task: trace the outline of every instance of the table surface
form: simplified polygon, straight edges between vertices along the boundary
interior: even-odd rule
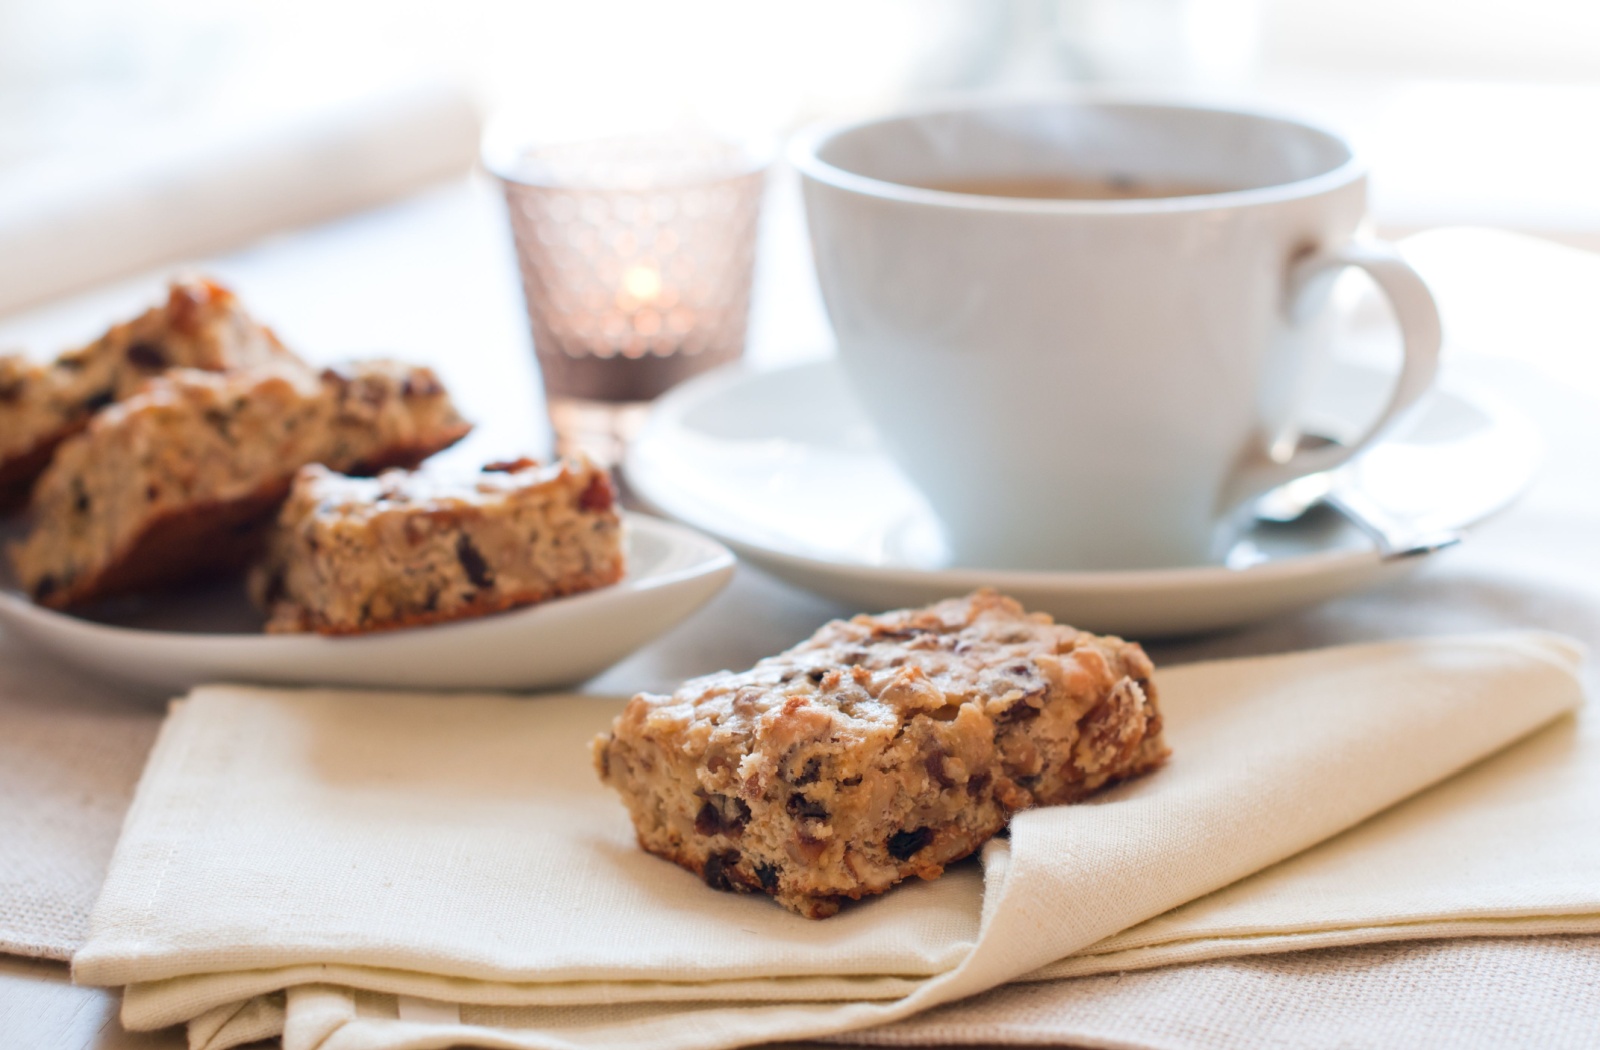
[[[471,181],[450,185],[393,206],[314,229],[282,235],[207,264],[295,346],[316,360],[377,349],[434,364],[481,429],[452,455],[471,460],[546,447],[547,436],[502,214],[490,186]],[[849,612],[741,566],[732,585],[703,612],[588,685],[589,692],[618,693],[670,686],[690,675],[741,665],[793,643],[830,617]],[[106,990],[74,987],[62,964],[0,956],[0,1044],[69,1048],[184,1047],[183,1031],[126,1034],[116,1020],[117,996]],[[776,182],[766,224],[751,334],[751,358],[769,365],[827,354],[829,336],[817,297],[791,184]],[[138,308],[159,289],[160,275],[150,275],[0,322],[0,343],[46,351],[93,336],[107,321]],[[1248,631],[1157,649],[1158,660],[1291,648],[1341,636],[1338,625],[1358,620],[1373,608],[1358,596],[1324,610]]]

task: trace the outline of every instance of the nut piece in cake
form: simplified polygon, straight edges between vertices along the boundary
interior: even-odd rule
[[[35,490],[33,529],[11,552],[17,577],[37,602],[59,608],[242,565],[260,551],[265,532],[300,466],[317,461],[352,473],[372,473],[394,466],[411,466],[460,439],[469,430],[431,370],[379,360],[313,373],[299,366],[219,374],[178,369],[148,383],[144,390],[98,413],[85,430],[63,444]]]
[[[194,279],[172,283],[165,303],[114,327],[90,345],[65,353],[49,364],[34,363],[19,355],[0,356],[0,512],[21,506],[60,443],[83,427],[97,410],[131,395],[149,379],[177,367],[218,372],[298,361],[270,330],[250,318],[233,293],[211,281]]]
[[[949,864],[973,853],[1022,808],[1079,801],[1102,786],[1157,768],[1167,756],[1150,662],[1139,645],[1062,626],[990,590],[929,606],[826,624],[809,640],[742,673],[722,672],[688,682],[671,696],[637,695],[593,746],[598,773],[623,796],[642,847],[698,873],[711,888],[765,893],[800,915],[819,919],[836,913],[844,901],[881,893],[909,876],[933,879]]]
[[[478,616],[615,583],[624,572],[621,524],[609,475],[585,458],[543,466],[529,460],[487,465],[481,472],[453,476],[442,471],[388,471],[373,479],[349,478],[315,465],[301,469],[269,542],[267,560],[251,573],[252,594],[269,614],[268,631],[343,634],[368,632]]]

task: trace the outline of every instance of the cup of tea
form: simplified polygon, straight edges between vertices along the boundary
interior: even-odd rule
[[[1425,284],[1389,245],[1357,235],[1366,211],[1366,169],[1342,137],[1296,120],[1224,108],[1122,101],[1053,99],[973,103],[821,128],[796,138],[790,156],[801,174],[816,267],[845,373],[888,452],[929,501],[943,525],[955,564],[998,569],[1109,570],[1193,565],[1222,558],[1252,498],[1293,478],[1334,467],[1381,439],[1433,383],[1441,340],[1438,313]],[[1404,340],[1403,362],[1386,407],[1356,441],[1307,450],[1295,442],[1306,377],[1325,347],[1332,279],[1351,266],[1366,271],[1388,299]]]

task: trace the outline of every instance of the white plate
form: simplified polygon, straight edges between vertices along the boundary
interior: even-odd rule
[[[988,584],[1080,628],[1144,637],[1235,626],[1357,590],[1406,571],[1420,559],[1384,562],[1368,538],[1330,511],[1318,511],[1291,525],[1258,526],[1242,537],[1224,565],[1118,572],[997,571],[949,566],[936,523],[925,503],[883,453],[831,359],[762,373],[737,366],[713,372],[678,388],[659,402],[627,458],[625,475],[633,492],[654,509],[717,536],[741,555],[779,577],[856,609],[872,610],[925,603]],[[1427,528],[1463,528],[1509,504],[1528,483],[1541,455],[1540,441],[1527,421],[1484,392],[1453,382],[1441,386],[1407,430],[1346,469],[1378,504]],[[1381,405],[1391,381],[1382,371],[1349,363],[1334,364],[1309,414],[1308,429],[1334,437],[1348,436]]]
[[[64,660],[100,674],[173,692],[210,680],[440,689],[541,689],[572,684],[593,676],[686,618],[719,591],[731,577],[735,559],[723,546],[690,530],[644,515],[625,515],[628,572],[623,580],[612,586],[482,618],[362,636],[267,635],[259,633],[261,618],[250,606],[237,583],[123,601],[97,611],[94,621],[41,608],[13,590],[0,590],[0,622],[9,631]]]

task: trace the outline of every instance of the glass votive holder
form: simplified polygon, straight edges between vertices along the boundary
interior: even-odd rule
[[[583,450],[608,465],[617,464],[655,397],[686,378],[739,357],[744,349],[766,158],[748,146],[708,136],[666,134],[501,148],[485,160],[503,185],[534,344],[559,453]]]

